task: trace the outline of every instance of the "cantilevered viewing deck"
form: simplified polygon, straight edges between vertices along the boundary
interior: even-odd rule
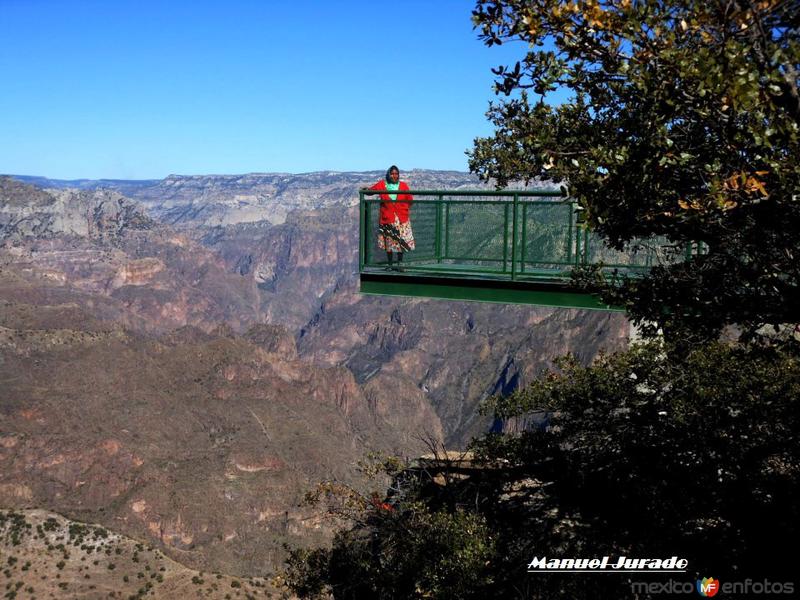
[[[679,260],[692,250],[667,244],[665,240],[634,241],[624,253],[611,249],[582,223],[579,205],[558,191],[411,190],[410,217],[416,245],[415,250],[404,253],[403,271],[388,270],[387,254],[378,248],[378,218],[382,192],[362,189],[360,193],[360,277],[362,294],[410,296],[607,310],[621,310],[604,304],[595,296],[581,292],[571,282],[572,270],[577,267],[601,263],[604,271],[635,275],[645,272],[655,264]]]

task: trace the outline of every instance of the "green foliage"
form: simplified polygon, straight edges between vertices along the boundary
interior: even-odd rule
[[[530,552],[568,547],[575,552],[610,552],[629,556],[675,554],[687,557],[694,568],[719,572],[789,574],[787,559],[771,540],[776,530],[790,536],[798,531],[800,490],[800,453],[796,439],[800,390],[800,362],[796,355],[775,349],[735,347],[713,344],[694,349],[680,361],[670,359],[654,344],[603,358],[590,367],[581,367],[572,358],[561,361],[561,374],[552,373],[510,397],[492,402],[497,414],[507,418],[525,415],[536,408],[553,411],[547,431],[531,431],[518,436],[487,436],[475,446],[485,458],[506,463],[520,476],[542,482],[529,490],[519,508],[530,528],[541,535],[531,541]]]
[[[331,548],[294,549],[289,554],[283,583],[300,598],[325,598],[332,592],[336,598],[354,600],[363,599],[428,598],[484,598],[483,591],[491,580],[491,564],[495,555],[494,540],[483,515],[440,503],[429,503],[419,491],[420,481],[407,475],[412,467],[409,463],[379,454],[372,454],[358,467],[383,490],[390,488],[390,497],[383,499],[383,491],[366,493],[345,485],[323,482],[306,500],[311,503],[324,503],[328,513],[345,525],[336,534]]]
[[[330,569],[331,551],[323,547],[311,550],[303,549],[292,549],[286,561],[287,567],[283,583],[299,597],[314,599],[328,597],[328,582],[331,576]]]
[[[470,158],[470,169],[502,186],[512,179],[542,178],[568,182],[572,194],[584,205],[588,224],[618,250],[630,239],[663,236],[675,243],[702,242],[708,250],[685,264],[661,268],[642,281],[630,281],[607,293],[620,295],[634,318],[657,321],[669,332],[686,328],[711,339],[726,323],[737,323],[752,333],[765,323],[797,323],[800,303],[800,200],[800,94],[797,89],[800,52],[796,3],[768,0],[760,2],[696,1],[478,0],[472,18],[488,46],[518,39],[529,44],[529,50],[514,67],[499,67],[496,90],[509,98],[492,104],[488,116],[497,129],[492,137],[476,139]],[[557,88],[570,90],[570,101],[554,107],[544,101]]]
[[[491,579],[491,560],[494,555],[494,543],[483,516],[462,510],[450,512],[443,510],[433,511],[422,502],[410,502],[397,508],[389,508],[388,504],[374,508],[366,518],[365,524],[338,533],[331,549],[292,552],[288,564],[287,582],[294,593],[306,598],[324,597],[329,590],[338,598],[355,600],[360,599],[430,598],[445,599],[482,598]]]

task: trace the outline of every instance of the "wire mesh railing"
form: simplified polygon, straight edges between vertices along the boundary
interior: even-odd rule
[[[495,278],[515,280],[568,280],[574,267],[601,264],[604,268],[630,273],[641,273],[655,265],[681,260],[688,250],[671,244],[665,239],[633,240],[622,252],[611,248],[581,222],[579,206],[560,192],[547,190],[519,191],[410,190],[402,193],[411,195],[414,199],[409,202],[409,219],[415,243],[415,250],[403,252],[403,270],[419,274]],[[380,226],[379,219],[381,204],[403,201],[387,199],[386,192],[361,189],[360,194],[360,268],[362,273],[390,270],[388,254],[379,247]]]

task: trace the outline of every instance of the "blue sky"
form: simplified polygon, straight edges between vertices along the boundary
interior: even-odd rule
[[[351,1],[244,1],[0,0],[0,172],[61,178],[161,178],[171,173],[188,174],[381,169],[394,162],[402,168],[468,169],[464,152],[475,137],[491,133],[484,115],[493,96],[491,67],[521,58],[527,47],[517,44],[486,48],[471,27],[471,0]]]

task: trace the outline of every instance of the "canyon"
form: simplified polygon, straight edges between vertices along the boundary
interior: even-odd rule
[[[323,543],[335,526],[302,499],[319,481],[335,480],[366,490],[372,485],[356,466],[370,451],[413,458],[438,445],[462,449],[474,435],[504,425],[478,413],[479,403],[492,394],[509,393],[552,366],[553,358],[571,352],[585,362],[626,345],[630,326],[620,313],[417,299],[363,296],[358,290],[356,189],[382,177],[380,172],[298,174],[176,176],[149,182],[99,181],[60,182],[38,178],[0,177],[0,506],[16,509],[47,509],[142,540],[189,567],[243,577],[265,576],[281,568],[284,545]],[[417,189],[470,188],[480,185],[467,173],[419,171],[404,174]]]

